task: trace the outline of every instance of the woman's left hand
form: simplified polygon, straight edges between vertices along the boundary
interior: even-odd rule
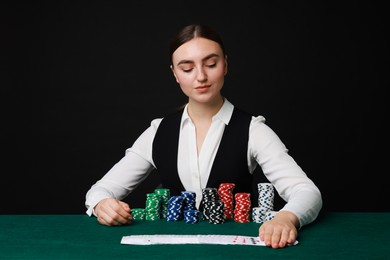
[[[279,248],[283,248],[289,244],[293,244],[296,240],[298,234],[297,227],[299,225],[299,221],[298,217],[294,214],[288,211],[279,211],[272,220],[267,221],[262,224],[259,229],[259,235],[261,240],[264,241],[265,245],[276,249]]]

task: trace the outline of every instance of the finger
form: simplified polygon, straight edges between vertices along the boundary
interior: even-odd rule
[[[271,237],[271,246],[274,248],[279,248],[279,244],[281,240],[282,232],[282,230],[278,229],[274,229]]]
[[[126,203],[122,201],[119,201],[119,203],[126,212],[130,213],[130,206]]]
[[[261,241],[264,241],[264,227],[262,224],[259,229],[259,237]]]
[[[119,225],[120,223],[118,222],[110,216],[105,212],[101,211],[99,217],[98,215],[97,219],[100,224],[110,226]]]
[[[261,241],[263,241],[266,246],[270,246],[270,237],[271,237],[269,233],[267,234],[266,235],[267,229],[265,227],[264,223],[259,229],[259,236]]]
[[[129,205],[126,203],[121,201],[119,202],[121,206],[125,211],[128,214],[123,214],[122,216],[130,220],[132,220],[131,209]]]
[[[109,207],[107,214],[111,220],[108,221],[114,225],[121,225],[129,224],[131,221],[131,217],[130,213],[124,210],[120,205],[117,205],[113,208]]]
[[[118,202],[119,201],[113,200],[108,200],[98,206],[98,213],[99,223],[100,223],[111,226],[116,225],[123,225],[128,224],[131,222],[130,213],[126,212]]]
[[[271,246],[272,238],[272,236],[273,228],[268,225],[263,224],[261,227],[260,234],[261,232],[260,237],[262,241],[263,241],[266,246]]]
[[[289,236],[287,240],[288,245],[289,244],[291,244],[295,243],[298,233],[296,229],[294,231],[294,229],[290,231]]]
[[[281,234],[280,239],[278,245],[279,248],[281,248],[285,247],[290,236],[290,234],[289,230],[284,229]]]
[[[116,212],[117,215],[113,217],[116,219],[116,220],[123,224],[127,224],[131,222],[132,220],[132,216],[129,211],[128,213],[126,210],[123,209],[118,212]]]

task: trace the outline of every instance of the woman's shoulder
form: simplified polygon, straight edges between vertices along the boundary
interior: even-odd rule
[[[234,106],[234,111],[241,113],[246,114],[246,115],[251,117],[251,124],[262,124],[266,121],[264,116],[256,114],[253,113],[239,107]]]
[[[151,122],[151,127],[154,127],[152,128],[157,129],[163,120],[171,120],[176,118],[180,118],[182,116],[184,108],[181,108],[171,111],[168,112],[164,115],[160,117],[154,118]]]

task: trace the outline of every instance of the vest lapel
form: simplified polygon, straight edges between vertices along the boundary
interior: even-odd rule
[[[235,108],[231,119],[229,123],[225,128],[220,145],[209,176],[207,187],[219,188],[220,183],[227,182],[235,183],[235,192],[251,192],[252,176],[249,172],[247,162],[247,150],[249,130],[249,126],[251,119],[251,115],[236,108]],[[180,180],[177,168],[178,146],[181,119],[183,110],[164,117],[160,124],[153,142],[153,160],[156,166],[162,182],[162,187],[171,189],[171,195],[180,195],[180,191],[184,191],[184,187]]]

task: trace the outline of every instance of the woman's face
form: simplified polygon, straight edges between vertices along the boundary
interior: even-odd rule
[[[215,101],[220,101],[221,94],[220,91],[222,89],[224,82],[224,77],[227,72],[227,61],[219,44],[216,42],[203,38],[195,38],[178,47],[172,56],[172,71],[184,94],[188,96],[190,102],[209,103]]]

